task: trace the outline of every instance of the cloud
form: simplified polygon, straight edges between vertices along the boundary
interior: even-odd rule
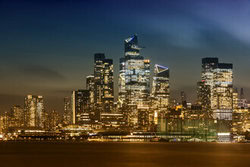
[[[61,81],[66,79],[63,75],[56,71],[50,68],[38,65],[31,65],[29,66],[21,67],[20,70],[25,74],[23,75],[28,75],[28,76],[33,78],[36,79],[47,80],[51,80],[56,81],[54,80]]]
[[[199,34],[200,34],[198,39],[199,43],[201,43],[206,46],[210,48],[208,49],[216,49],[223,50],[224,52],[228,51],[241,52],[245,51],[250,52],[250,47],[244,42],[240,40],[232,34],[221,28],[217,26],[218,27],[213,26],[213,27],[201,29],[199,30]]]

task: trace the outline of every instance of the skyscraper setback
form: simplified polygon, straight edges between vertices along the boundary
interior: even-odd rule
[[[140,55],[140,49],[141,49],[138,45],[138,40],[137,35],[133,36],[128,38],[124,40],[124,57],[120,59],[119,83],[119,89],[118,102],[121,108],[122,107],[128,106],[128,113],[129,123],[134,124],[132,125],[138,124],[138,110],[144,110],[148,108],[149,99],[150,91],[150,60],[146,60],[143,56]]]

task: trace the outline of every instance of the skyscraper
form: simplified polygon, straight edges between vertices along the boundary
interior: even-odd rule
[[[219,62],[218,58],[203,58],[202,61],[202,80],[200,84],[202,90],[206,92],[210,92],[210,104],[209,104],[211,109],[216,113],[215,110],[219,111],[220,110],[232,109],[232,104],[233,84],[233,70],[232,72],[233,65],[231,64],[223,63],[219,63]],[[207,101],[207,99],[203,97],[203,100]],[[219,113],[213,116],[217,117]],[[222,114],[221,117],[223,117]]]
[[[211,97],[210,99],[211,93],[210,94],[211,89],[210,91],[210,86],[205,84],[205,83],[204,79],[203,81],[197,83],[197,103],[201,106],[203,110],[208,111],[211,109],[211,101],[210,103]]]
[[[26,126],[29,127],[36,127],[43,128],[44,126],[44,117],[45,113],[44,108],[43,96],[41,96],[27,95],[25,98],[24,108],[25,112],[25,116]]]
[[[63,124],[66,125],[72,124],[72,111],[71,106],[70,99],[69,97],[65,97],[64,100],[64,107],[63,120]]]
[[[211,57],[213,58],[207,57],[209,58],[203,58],[202,61],[202,72],[201,76],[202,82],[204,82],[205,85],[209,85],[211,90],[213,89],[214,81],[214,69],[218,67],[219,60],[218,59],[218,58]],[[212,91],[211,92],[212,94]]]
[[[154,68],[154,73],[152,87],[152,95],[154,103],[153,103],[156,108],[164,108],[166,109],[169,105],[170,92],[169,75],[169,68],[161,65],[156,64]]]
[[[18,105],[14,105],[11,109],[9,116],[10,118],[10,125],[8,126],[15,127],[23,127],[25,122],[24,118],[25,114],[24,116],[24,111],[22,107]]]
[[[89,90],[77,90],[72,92],[71,100],[72,114],[72,123],[75,124],[81,124],[81,115],[87,112],[88,112],[89,104]]]
[[[231,130],[232,123],[233,101],[233,66],[232,64],[224,63],[219,63],[219,62],[218,58],[203,58],[202,61],[202,82],[203,96],[206,91],[209,93],[209,96],[202,98],[203,102],[200,103],[205,104],[205,106],[210,106],[209,109],[205,109],[210,112],[211,110],[213,118],[217,121],[217,132],[230,132]],[[209,103],[208,105],[207,101],[207,98],[210,98]],[[227,136],[229,141],[230,136]]]
[[[102,53],[96,53],[94,57],[94,97],[95,109],[100,111],[103,112],[111,112],[113,109],[114,101],[113,76],[113,60],[111,59],[106,59],[104,54]],[[91,83],[90,80],[89,83]],[[88,87],[91,88],[91,86]]]
[[[86,78],[86,89],[89,90],[90,98],[89,96],[90,104],[90,105],[94,105],[94,75],[88,75]]]
[[[124,57],[120,59],[119,83],[119,91],[118,100],[120,107],[128,106],[128,115],[129,119],[129,123],[134,124],[138,124],[138,109],[143,109],[148,108],[148,103],[150,92],[150,60],[145,60],[143,56],[140,55],[140,49],[141,49],[138,45],[138,39],[136,35],[128,38],[124,40]]]
[[[233,64],[219,63],[217,67],[214,70],[214,83],[212,91],[212,94],[211,107],[214,112],[214,116],[217,120],[218,119],[232,120],[233,104],[233,70],[232,72]]]

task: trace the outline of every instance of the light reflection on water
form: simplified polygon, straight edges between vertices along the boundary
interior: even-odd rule
[[[0,143],[0,160],[1,166],[20,166],[18,167],[27,166],[37,167],[44,166],[82,166],[89,167],[96,166],[104,167],[102,166],[112,167],[164,167],[169,166],[173,167],[177,166],[184,167],[205,167],[217,167],[250,166],[250,144],[237,144],[203,143],[100,143],[63,143],[49,142],[35,143],[37,142],[21,143],[8,142],[6,143]]]

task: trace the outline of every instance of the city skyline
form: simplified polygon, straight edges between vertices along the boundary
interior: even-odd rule
[[[28,94],[44,95],[46,109],[56,109],[62,111],[64,96],[70,96],[70,91],[85,88],[85,77],[93,72],[93,54],[100,52],[114,60],[115,93],[117,92],[118,84],[119,58],[123,56],[123,39],[137,32],[140,39],[140,45],[145,47],[141,52],[141,56],[151,60],[151,74],[153,64],[161,64],[171,69],[171,78],[170,83],[171,95],[178,99],[181,91],[185,91],[189,101],[194,101],[196,96],[196,84],[200,79],[201,70],[200,63],[202,57],[217,57],[226,62],[234,63],[234,85],[239,88],[244,87],[246,98],[249,98],[249,79],[247,75],[250,50],[248,46],[248,35],[242,26],[249,27],[244,22],[248,15],[244,12],[249,4],[247,0],[235,6],[233,1],[226,3],[226,1],[205,3],[205,1],[197,2],[194,6],[188,5],[186,0],[179,3],[159,1],[158,5],[150,6],[152,2],[141,3],[137,0],[134,7],[130,7],[132,0],[125,4],[110,1],[106,4],[99,2],[83,2],[78,4],[72,4],[68,2],[58,3],[39,2],[33,3],[26,1],[12,4],[2,0],[1,5],[1,12],[4,16],[1,32],[3,39],[1,43],[3,48],[0,53],[2,58],[0,72],[2,81],[0,110],[8,110],[14,104],[22,105],[24,96]],[[230,17],[242,16],[235,23],[239,23],[239,27],[227,21]],[[111,14],[116,12],[116,6],[121,7],[121,11],[116,13],[124,19],[119,20]],[[64,13],[66,4],[71,7],[69,16]],[[146,16],[146,10],[152,8],[159,8],[158,12],[149,12]],[[102,11],[109,7],[113,9],[102,16]],[[207,9],[208,15],[204,14],[200,9]],[[130,9],[131,13],[127,17],[126,9]],[[229,9],[233,9],[231,15],[227,16]],[[223,13],[217,14],[223,5]],[[238,7],[242,7],[241,12],[237,14]],[[85,28],[83,19],[89,25]],[[91,9],[95,9],[94,13],[90,16]],[[231,25],[231,29],[227,29],[227,25]],[[195,8],[200,10],[192,12]],[[219,16],[214,20],[214,15]],[[166,11],[163,7],[171,10]],[[58,7],[53,9],[54,5]],[[212,11],[215,11],[213,16]]]
[[[215,166],[225,167],[249,166],[250,148],[250,65],[250,0],[80,0],[0,0],[0,144],[0,161],[2,166],[43,166],[86,166],[90,167],[101,166],[116,167],[145,166],[149,167],[168,166],[206,167]]]

